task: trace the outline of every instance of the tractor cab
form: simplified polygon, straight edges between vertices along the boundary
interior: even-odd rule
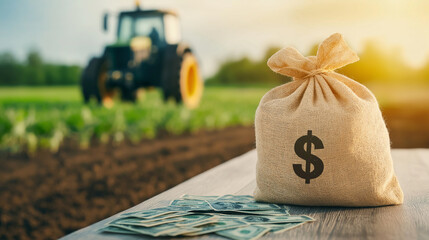
[[[187,107],[192,108],[197,106],[202,95],[203,84],[200,77],[198,65],[190,47],[182,42],[178,15],[174,12],[163,10],[142,10],[138,8],[134,11],[126,11],[119,14],[116,36],[116,40],[113,44],[106,46],[104,53],[101,57],[91,59],[82,76],[82,90],[85,102],[89,101],[91,97],[95,97],[99,102],[108,107],[112,106],[114,98],[119,95],[122,100],[134,102],[138,97],[138,90],[142,88],[156,87],[161,88],[165,100],[172,98],[178,102],[184,102]],[[108,31],[108,15],[104,15],[103,30]]]
[[[129,44],[136,37],[144,37],[149,38],[154,46],[162,47],[168,44],[178,44],[181,40],[179,19],[175,13],[171,11],[149,10],[143,11],[138,9],[137,11],[125,12],[120,13],[118,22],[117,39],[117,43],[122,44]],[[103,25],[107,27],[107,24]]]

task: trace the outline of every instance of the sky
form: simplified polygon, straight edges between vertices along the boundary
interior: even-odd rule
[[[303,53],[307,53],[310,47],[336,32],[342,33],[353,49],[360,51],[367,40],[375,40],[387,49],[393,48],[400,49],[405,60],[412,66],[419,67],[429,59],[429,13],[429,2],[420,0],[308,0],[142,0],[142,7],[148,9],[168,9],[175,10],[181,18],[182,35],[184,40],[191,45],[199,60],[204,76],[209,76],[215,72],[221,62],[228,58],[237,58],[246,55],[256,59],[263,55],[268,46],[293,46]],[[135,0],[3,0],[0,3],[0,52],[10,51],[22,60],[30,49],[38,49],[47,61],[85,65],[91,56],[101,55],[104,45],[115,42],[116,15],[122,10],[135,9]],[[109,32],[102,32],[102,17],[105,12],[110,13]]]

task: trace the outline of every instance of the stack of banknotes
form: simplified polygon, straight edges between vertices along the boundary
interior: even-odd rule
[[[155,237],[178,236],[194,236],[213,233],[231,239],[256,239],[269,232],[278,233],[288,230],[308,222],[315,221],[311,217],[303,215],[290,215],[287,206],[267,203],[256,202],[252,196],[243,195],[206,196],[185,195],[172,201],[169,206],[146,210],[122,214],[119,218],[110,222],[100,230],[103,232],[126,234],[136,234],[147,235]]]

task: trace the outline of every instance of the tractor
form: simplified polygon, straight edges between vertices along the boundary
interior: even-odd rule
[[[181,34],[178,16],[174,11],[160,10],[142,10],[138,4],[136,10],[120,12],[119,17],[115,43],[105,47],[104,52],[101,57],[92,57],[82,74],[81,81],[82,94],[86,104],[93,98],[106,107],[113,107],[114,99],[118,98],[124,101],[136,102],[142,89],[160,88],[165,101],[172,99],[178,103],[182,103],[190,109],[197,107],[202,96],[203,86],[196,57],[190,47],[181,41]],[[105,14],[103,24],[104,31],[108,31],[108,14]]]

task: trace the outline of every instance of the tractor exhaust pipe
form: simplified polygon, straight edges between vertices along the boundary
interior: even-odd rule
[[[141,10],[141,5],[140,0],[135,0],[136,9],[137,11]]]

